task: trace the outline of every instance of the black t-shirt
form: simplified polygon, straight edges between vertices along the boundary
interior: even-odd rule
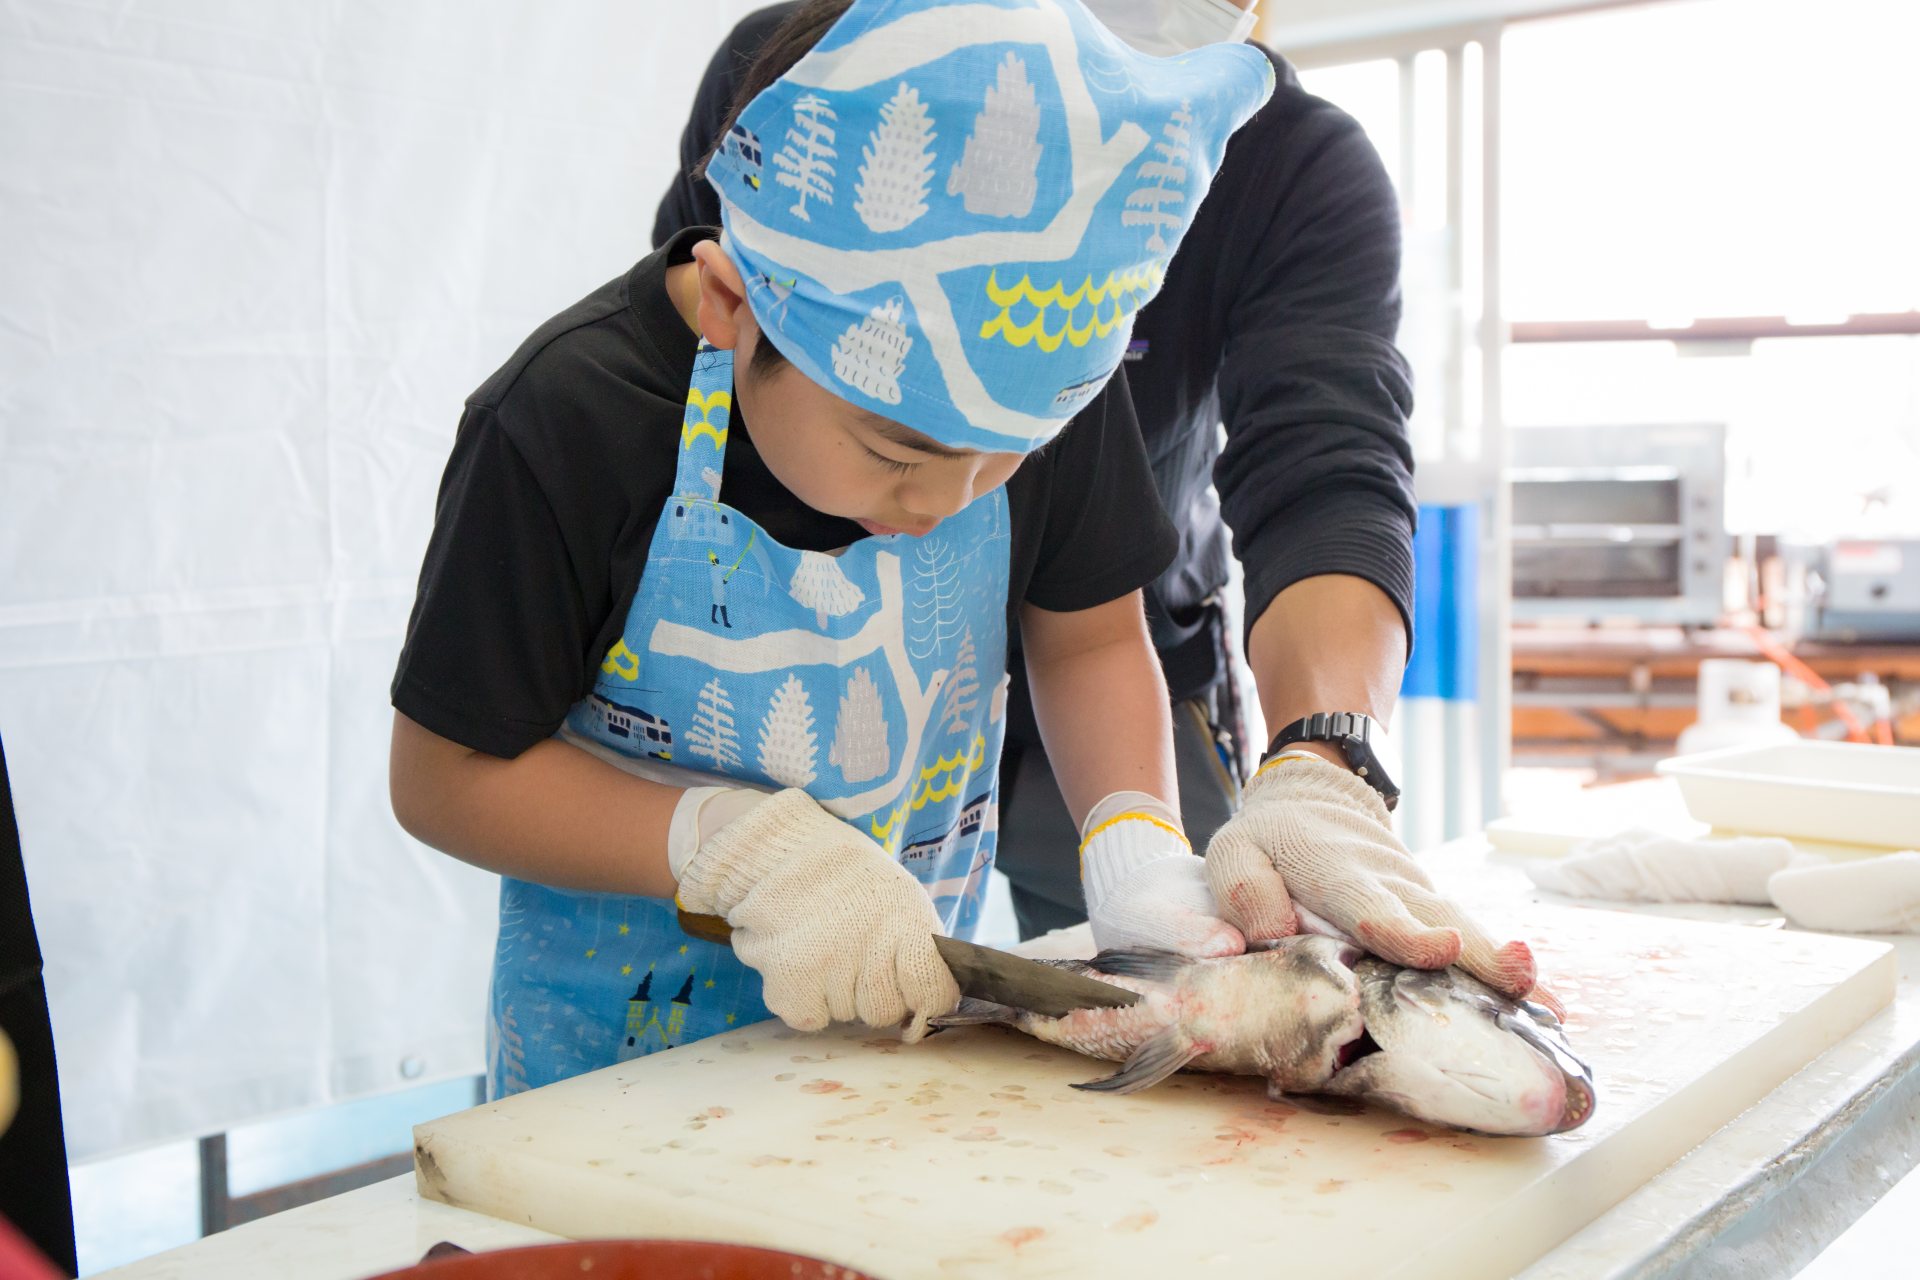
[[[1215,179],[1168,270],[1163,291],[1138,314],[1127,368],[1135,409],[1162,500],[1180,531],[1180,553],[1149,592],[1149,615],[1174,696],[1191,695],[1217,678],[1217,645],[1196,618],[1197,606],[1228,580],[1228,530],[1244,571],[1249,627],[1285,587],[1310,576],[1341,573],[1371,580],[1396,602],[1411,629],[1415,503],[1407,419],[1412,401],[1410,370],[1394,342],[1401,315],[1399,207],[1391,182],[1372,144],[1352,116],[1306,92],[1285,60],[1265,49],[1277,72],[1273,97],[1230,140]],[[653,241],[718,218],[717,195],[694,171],[724,125],[734,93],[756,53],[797,4],[759,9],[742,20],[714,55],[697,94],[681,143],[681,168],[659,206]]]
[[[683,408],[698,343],[665,290],[666,268],[691,260],[692,245],[714,231],[694,227],[544,325],[468,401],[439,493],[436,519],[391,697],[396,709],[438,735],[493,755],[511,758],[556,731],[570,707],[589,692],[601,659],[621,632],[646,562],[658,514],[671,493]],[[1116,599],[1153,581],[1172,560],[1178,540],[1161,510],[1122,375],[1050,444],[1027,458],[1007,485],[1010,520],[1009,635],[1015,634],[1021,601],[1052,611],[1077,611]],[[753,448],[750,423],[736,410],[724,465],[722,500],[746,513],[785,546],[833,550],[867,536],[858,525],[807,508],[778,482]]]

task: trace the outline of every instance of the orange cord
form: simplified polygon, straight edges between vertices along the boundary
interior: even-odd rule
[[[1831,685],[1809,666],[1760,627],[1752,625],[1745,630],[1763,656],[1816,691],[1832,695]],[[1852,709],[1843,700],[1833,699],[1830,704],[1835,714],[1847,729],[1849,741],[1865,743],[1874,740]],[[1880,740],[1891,746],[1891,728],[1883,723],[1876,726],[1881,736]]]

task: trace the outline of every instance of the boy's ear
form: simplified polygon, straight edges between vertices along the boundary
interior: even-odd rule
[[[699,293],[697,316],[702,336],[715,348],[731,350],[738,346],[744,317],[741,313],[748,307],[743,279],[738,269],[716,240],[704,240],[693,246],[693,255],[698,267]]]

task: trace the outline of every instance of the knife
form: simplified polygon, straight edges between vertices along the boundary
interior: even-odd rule
[[[1140,994],[1081,974],[991,948],[936,934],[932,939],[964,996],[1030,1011],[1043,1016],[1060,1017],[1081,1009],[1129,1006],[1140,1001]],[[691,937],[730,946],[732,929],[721,917],[695,914],[682,910],[678,912],[679,927]]]

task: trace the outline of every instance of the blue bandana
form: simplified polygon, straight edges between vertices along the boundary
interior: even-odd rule
[[[721,200],[726,248],[745,278],[755,318],[780,352],[822,387],[952,447],[1025,453],[1045,443],[1104,386],[1126,354],[1136,311],[1155,295],[1235,130],[1267,100],[1275,77],[1266,55],[1246,45],[1214,45],[1169,59],[1140,54],[1107,31],[1077,0],[857,0],[812,51],[748,105],[707,169]]]

